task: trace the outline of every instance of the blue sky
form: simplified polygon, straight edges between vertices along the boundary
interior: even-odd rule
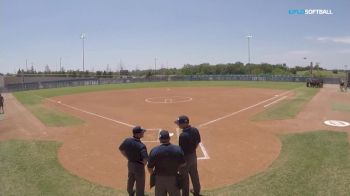
[[[299,65],[304,66],[310,61],[319,62],[322,67],[333,69],[343,69],[345,64],[350,66],[350,1],[346,0],[210,0],[142,0],[136,1],[102,0],[98,1],[80,0],[0,0],[0,73],[12,72],[24,67],[27,58],[29,67],[33,64],[36,69],[43,70],[46,64],[53,70],[59,69],[59,59],[62,58],[62,66],[66,69],[82,69],[82,41],[79,36],[83,31],[86,35],[85,48],[85,68],[91,70],[105,70],[108,64],[113,71],[119,69],[120,61],[126,69],[148,69],[154,67],[154,59],[157,58],[157,67],[180,67],[185,64],[242,62],[247,63],[247,40],[245,36],[250,33],[254,36],[251,40],[251,63],[285,63],[289,66]],[[331,9],[334,15],[291,15],[287,13],[291,9]],[[307,56],[307,60],[302,59]]]

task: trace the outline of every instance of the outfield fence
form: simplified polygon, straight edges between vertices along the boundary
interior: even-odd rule
[[[123,77],[101,78],[87,78],[57,77],[59,78],[51,77],[15,77],[13,76],[4,78],[4,83],[1,91],[17,91],[30,90],[51,88],[70,87],[78,86],[95,85],[108,84],[131,83],[149,82],[180,81],[269,81],[292,82],[304,82],[311,77],[295,76],[289,76],[267,75],[192,75],[186,76],[172,75],[170,76],[166,75],[162,76],[158,75],[157,76],[147,77]],[[324,83],[329,84],[339,84],[339,78],[323,78]]]

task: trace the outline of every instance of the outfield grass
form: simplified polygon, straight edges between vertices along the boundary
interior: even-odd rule
[[[252,120],[279,120],[295,118],[295,117],[302,109],[304,105],[308,102],[316,95],[319,90],[318,88],[313,88],[301,87],[293,90],[295,93],[295,97],[294,97],[290,100],[281,101],[280,103],[277,103],[267,108],[267,109],[253,117]]]
[[[337,111],[346,112],[350,112],[350,104],[342,103],[332,103],[332,110]]]
[[[342,132],[320,131],[316,132],[281,135],[282,147],[280,155],[267,170],[237,184],[213,190],[209,190],[202,192],[206,195],[251,195],[253,196],[274,195],[347,195],[350,191],[350,151],[346,133]],[[13,141],[0,142],[0,195],[26,195],[30,196],[43,195],[97,195],[126,195],[126,192],[119,191],[111,188],[101,186],[82,179],[71,174],[60,165],[57,159],[57,153],[60,143],[51,141]]]
[[[246,81],[192,81],[190,82],[159,82],[137,83],[116,84],[70,87],[63,88],[45,89],[28,91],[18,92],[14,93],[15,97],[23,104],[39,119],[47,126],[66,126],[82,124],[82,120],[78,118],[51,108],[46,108],[41,105],[42,101],[46,98],[57,96],[72,94],[85,93],[98,91],[117,90],[127,89],[146,88],[176,87],[229,87],[256,88],[281,89],[287,90],[296,88],[302,86],[302,83],[280,82],[268,82],[260,81],[258,82]]]
[[[279,196],[280,195],[319,195],[335,195],[339,196],[344,195],[349,195],[350,191],[350,157],[349,144],[347,140],[347,134],[342,132],[337,132],[321,131],[306,133],[285,135],[281,136],[282,144],[281,154],[278,158],[267,170],[240,183],[230,186],[211,191],[207,191],[205,195],[250,195],[254,196],[273,195]]]
[[[113,84],[99,85],[84,86],[72,87],[61,88],[47,89],[37,90],[22,92],[15,93],[15,94],[28,93],[35,94],[45,98],[64,95],[82,93],[90,92],[111,90],[124,89],[149,88],[172,87],[206,87],[227,86],[249,88],[258,88],[281,89],[291,89],[299,87],[305,84],[302,83],[288,82],[274,82],[258,81],[260,82],[252,81],[187,81],[185,82],[156,82],[134,83]]]
[[[17,195],[36,196],[40,195],[61,196],[74,196],[89,195],[93,196],[100,195],[126,195],[125,193],[117,190],[99,185],[89,182],[71,174],[60,165],[57,158],[57,151],[61,144],[57,142],[49,141],[6,141],[0,143],[0,195]]]

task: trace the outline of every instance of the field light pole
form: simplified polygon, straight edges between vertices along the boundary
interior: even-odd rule
[[[251,36],[253,35],[249,34],[245,37],[247,37],[248,43],[248,66],[250,63],[250,39],[253,37]]]
[[[250,65],[251,58],[250,57],[250,40],[253,36],[250,34],[249,33],[246,37],[248,42],[248,65]],[[251,73],[251,70],[248,71]]]
[[[83,67],[83,71],[85,71],[85,64],[84,66],[85,62],[85,42],[84,44],[86,37],[85,33],[82,33],[81,35],[82,43],[82,47],[83,45],[82,50],[82,59]]]

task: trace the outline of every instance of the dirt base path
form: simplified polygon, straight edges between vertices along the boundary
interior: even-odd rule
[[[20,103],[18,101],[12,94],[8,93],[4,93],[5,102],[5,114],[0,114],[0,141],[8,140],[13,139],[28,139],[51,140],[59,141],[63,142],[72,137],[76,134],[75,127],[47,127],[39,120],[26,108]]]
[[[0,114],[2,116],[2,120],[0,122],[0,141],[4,140],[15,139],[33,139],[42,138],[47,136],[47,128],[30,112],[21,104],[17,100],[12,94],[6,93],[2,95],[4,95],[5,103],[4,101],[5,109],[5,114]]]
[[[332,110],[332,103],[341,103],[345,104],[350,105],[350,92],[339,92],[339,85],[325,85],[315,97],[309,102],[297,116],[295,119],[283,120],[269,121],[265,121],[257,122],[258,126],[270,132],[275,133],[301,132],[319,130],[350,131],[350,126],[346,127],[336,127],[325,125],[323,121],[330,120],[338,120],[343,121],[350,122],[350,113],[346,112],[336,111]]]

